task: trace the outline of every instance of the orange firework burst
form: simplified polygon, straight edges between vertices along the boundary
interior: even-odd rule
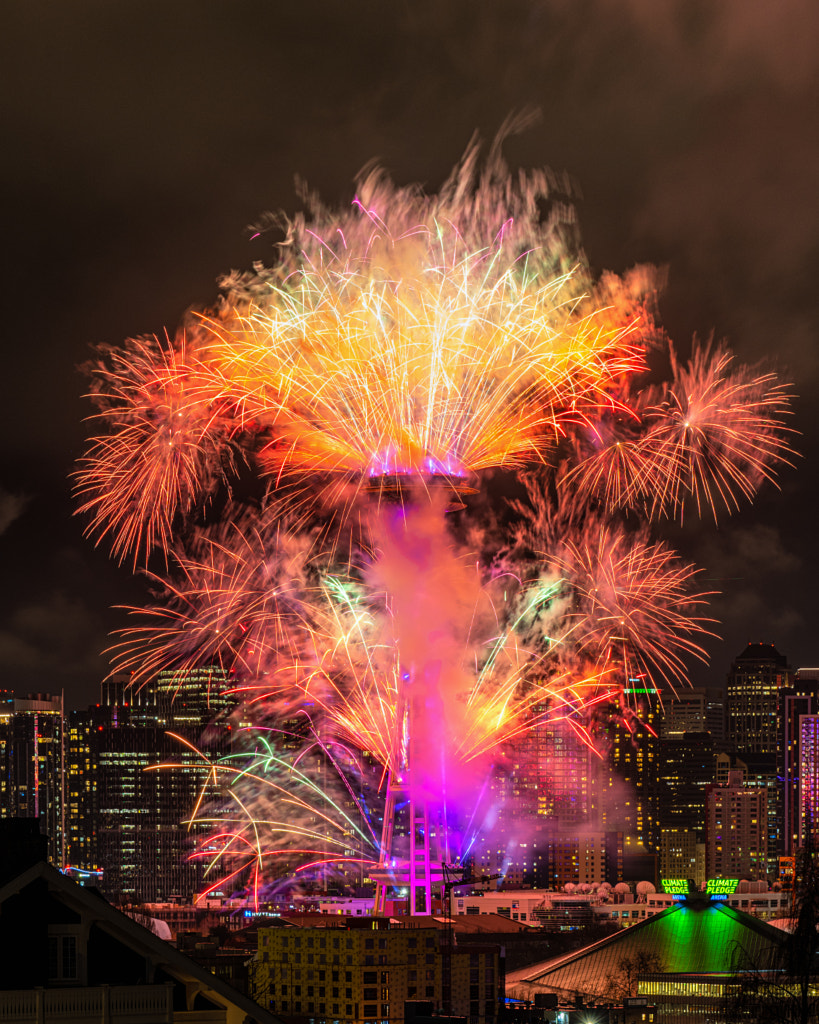
[[[96,396],[111,432],[94,440],[77,476],[83,511],[92,515],[90,533],[109,537],[119,559],[169,545],[175,520],[200,506],[216,480],[230,476],[231,441],[242,435],[242,454],[257,472],[334,473],[359,481],[396,474],[456,478],[492,467],[513,468],[544,457],[571,426],[619,406],[622,381],[645,364],[639,297],[632,286],[615,287],[610,276],[596,299],[594,285],[554,218],[543,223],[539,212],[550,193],[544,174],[524,175],[513,189],[498,158],[477,181],[475,148],[437,197],[423,197],[417,190],[396,188],[377,173],[363,180],[351,210],[339,216],[314,203],[312,220],[293,219],[277,266],[228,280],[219,313],[194,319],[173,345],[153,339],[134,342],[94,366]]]
[[[712,634],[708,628],[714,621],[699,613],[707,605],[708,593],[691,590],[698,570],[684,563],[662,542],[651,542],[643,529],[635,535],[592,519],[578,538],[568,541],[554,561],[571,589],[572,603],[565,620],[571,645],[599,665],[616,666],[623,683],[636,677],[665,681],[673,686],[686,679],[686,660],[692,656],[702,661],[707,660],[700,642]]]
[[[790,412],[790,391],[771,373],[756,374],[746,366],[733,367],[734,356],[725,346],[695,345],[690,363],[682,365],[671,348],[672,380],[646,390],[631,407],[636,410],[629,418],[622,415],[597,429],[597,452],[580,463],[573,473],[582,494],[602,493],[610,508],[642,507],[651,515],[682,515],[686,506],[693,504],[698,515],[708,508],[715,519],[721,509],[730,512],[738,508],[742,498],[750,500],[764,481],[774,481],[776,468],[795,455],[786,440],[785,416]]]
[[[147,554],[155,545],[166,549],[172,541],[174,517],[206,499],[223,473],[234,468],[229,440],[231,427],[210,398],[203,395],[187,357],[184,335],[175,344],[155,337],[132,341],[121,351],[104,349],[93,367],[95,386],[93,396],[101,409],[96,418],[105,421],[111,432],[93,441],[76,474],[76,488],[82,502],[78,511],[92,515],[89,532],[99,539],[110,537],[113,554],[121,561],[131,553],[136,561],[141,550]]]
[[[318,268],[300,263],[235,316],[208,323],[212,337],[203,343],[205,364],[215,368],[214,386],[244,409],[248,417],[270,425],[278,442],[266,452],[272,469],[341,471],[364,477],[397,474],[460,476],[493,466],[514,467],[540,455],[563,433],[566,423],[611,403],[614,385],[621,375],[642,365],[640,347],[628,341],[635,328],[623,326],[578,294],[573,274],[545,279],[536,252],[511,261],[500,241],[491,249],[468,253],[453,226],[438,227],[427,210],[428,221],[397,237],[387,230],[362,254],[341,253]]]

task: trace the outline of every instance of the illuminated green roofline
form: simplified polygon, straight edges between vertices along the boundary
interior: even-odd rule
[[[711,899],[703,891],[690,899],[683,898],[660,912],[609,936],[586,948],[538,965],[531,965],[507,975],[507,991],[527,984],[536,985],[536,991],[554,991],[571,1000],[573,992],[596,998],[607,998],[613,977],[621,971],[623,959],[647,952],[659,954],[663,970],[658,974],[646,974],[645,981],[715,983],[735,974],[735,956],[738,948],[745,950],[751,962],[768,962],[786,939],[782,930],[727,904],[724,899]]]

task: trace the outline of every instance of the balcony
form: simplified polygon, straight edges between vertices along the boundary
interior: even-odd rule
[[[0,991],[0,1023],[5,1024],[44,1024],[57,1020],[62,1024],[82,1024],[96,1020],[107,1024],[170,1024],[173,1020],[172,985],[143,985],[139,986],[111,986]]]
[[[0,1024],[89,1024],[96,1021],[102,1024],[227,1024],[227,1010],[205,1010],[173,1011],[173,983],[159,985],[111,986],[0,991]]]

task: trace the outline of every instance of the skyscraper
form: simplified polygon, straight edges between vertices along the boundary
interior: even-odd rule
[[[773,644],[751,643],[735,658],[728,675],[726,709],[726,738],[738,754],[776,754],[778,739],[777,711],[780,690],[790,685],[792,674],[785,657],[778,652]]]
[[[608,745],[607,755],[598,769],[599,814],[600,826],[605,831],[622,831],[624,845],[623,852],[625,876],[630,879],[635,873],[645,878],[650,874],[645,858],[658,854],[660,834],[658,769],[659,759],[659,733],[661,726],[662,710],[658,691],[644,680],[632,680],[629,692],[634,694],[634,708],[625,715],[613,707],[603,725],[601,740]]]
[[[785,656],[779,653],[773,644],[750,643],[735,659],[728,674],[726,704],[726,740],[728,745],[745,764],[748,770],[746,783],[760,786],[767,791],[767,821],[769,873],[773,871],[773,861],[781,849],[785,829],[783,816],[784,798],[781,777],[781,729],[780,704],[782,696],[790,689],[793,675]]]
[[[815,715],[819,710],[819,669],[798,669],[791,685],[780,691],[780,708],[779,712],[780,736],[777,767],[781,783],[781,805],[782,835],[781,854],[791,857],[804,842],[803,821],[804,813],[800,803],[802,779],[811,758],[806,751],[806,759],[803,764],[801,748],[803,716]],[[807,732],[806,741],[811,736]]]
[[[103,872],[98,886],[112,898],[136,902],[158,902],[177,896],[189,897],[202,888],[204,864],[190,855],[204,835],[203,826],[188,828],[184,822],[192,810],[208,770],[207,754],[218,755],[229,752],[233,731],[225,713],[233,702],[223,670],[210,667],[182,675],[166,676],[133,693],[124,677],[104,681],[102,693],[104,703],[81,712],[72,712],[69,719],[67,782],[69,814],[69,856],[72,867]],[[178,740],[175,734],[202,748],[202,754]]]
[[[819,714],[805,714],[800,716],[799,725],[799,842],[795,844],[794,848],[811,842],[814,846],[819,835]]]
[[[702,733],[707,731],[707,697],[705,688],[692,688],[665,694],[663,699],[664,713],[661,733],[663,737],[679,737],[686,733]]]
[[[38,821],[41,833],[48,837],[48,855],[51,862],[61,867],[64,862],[64,812],[63,789],[64,752],[63,741],[63,697],[32,693],[25,698],[15,698],[10,691],[4,691],[0,698],[0,816],[33,818]]]
[[[660,786],[659,814],[662,827],[690,831],[698,837],[696,842],[704,842],[706,793],[707,787],[714,782],[715,752],[713,738],[709,732],[690,732],[663,738],[660,744],[658,775]]]

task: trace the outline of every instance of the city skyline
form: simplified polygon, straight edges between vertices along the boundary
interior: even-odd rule
[[[691,878],[699,885],[712,876],[785,881],[811,827],[815,785],[816,671],[794,677],[781,655],[767,645],[750,645],[734,662],[727,707],[715,706],[713,692],[692,690],[661,708],[653,696],[630,726],[609,719],[602,759],[591,753],[567,723],[540,724],[508,746],[489,783],[496,815],[482,824],[471,851],[473,871],[509,888],[558,889],[573,884]],[[67,712],[62,725],[49,725],[61,711],[59,699],[33,701],[0,694],[0,814],[37,818],[49,839],[51,861],[92,876],[115,901],[234,894],[244,888],[239,877],[224,890],[221,872],[205,886],[192,860],[186,814],[205,797],[202,749],[228,771],[261,769],[271,751],[256,750],[254,769],[239,752],[247,746],[241,725],[247,717],[223,671],[216,669],[185,674],[167,673],[133,699],[123,677],[102,685],[101,701],[84,712]],[[311,888],[333,885],[349,892],[374,879],[366,859],[339,865],[337,872],[310,872],[301,879]],[[332,805],[311,802],[313,841],[332,840]],[[377,828],[386,804],[375,795],[378,771],[360,790],[372,828]],[[283,862],[270,891],[281,895],[302,876]],[[298,786],[284,796],[287,803],[310,795]],[[272,833],[263,840],[268,851],[284,848]],[[194,828],[205,848],[213,849],[199,823]]]

